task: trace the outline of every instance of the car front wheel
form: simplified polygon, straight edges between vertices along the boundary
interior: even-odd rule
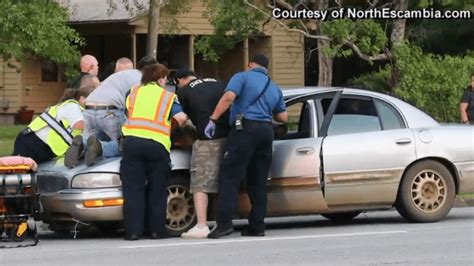
[[[172,174],[172,176],[169,180],[167,189],[168,193],[167,208],[167,220],[166,227],[169,235],[174,236],[179,236],[190,229],[196,224],[197,220],[193,201],[193,197],[189,190],[189,175],[183,173],[177,172]]]
[[[448,214],[453,205],[455,198],[455,186],[453,178],[450,172],[445,166],[438,162],[430,160],[426,160],[417,163],[409,168],[404,175],[402,179],[397,198],[396,207],[399,213],[405,218],[410,221],[417,222],[435,222],[440,220]]]

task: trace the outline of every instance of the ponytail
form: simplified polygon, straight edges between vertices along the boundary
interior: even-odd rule
[[[59,103],[61,103],[68,100],[72,99],[76,100],[79,90],[77,89],[67,88],[64,92],[60,99],[59,98]]]

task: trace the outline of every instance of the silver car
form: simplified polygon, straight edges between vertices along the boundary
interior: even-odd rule
[[[474,192],[474,127],[462,125],[441,125],[425,113],[394,97],[369,91],[355,89],[306,87],[284,91],[290,121],[286,128],[276,125],[272,164],[267,183],[268,197],[268,216],[319,214],[336,221],[347,221],[365,211],[390,209],[394,206],[405,219],[418,222],[435,222],[445,217],[452,207],[456,194],[464,192]],[[99,225],[105,229],[122,222],[122,197],[119,173],[120,158],[113,158],[100,161],[98,165],[91,167],[80,166],[73,169],[64,168],[62,159],[40,165],[38,177],[44,221],[50,224],[53,230],[68,230],[74,223]],[[193,226],[196,220],[192,197],[188,190],[189,182],[190,150],[173,149],[171,153],[173,173],[168,188],[167,228],[171,234],[177,235]],[[245,218],[249,212],[250,206],[243,182],[235,218]],[[209,215],[215,214],[215,204],[210,204]]]

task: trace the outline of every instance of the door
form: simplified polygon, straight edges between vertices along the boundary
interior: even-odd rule
[[[375,208],[387,205],[391,206],[395,200],[399,182],[405,168],[415,160],[415,146],[412,132],[406,127],[401,115],[391,104],[382,100],[359,96],[343,94],[335,103],[335,111],[327,110],[332,99],[322,99],[320,103],[323,110],[333,113],[329,117],[330,121],[326,129],[322,129],[326,135],[322,145],[322,152],[324,172],[325,196],[329,208],[351,209],[357,206],[366,208],[371,206]]]
[[[316,116],[315,104],[313,98],[297,100],[287,103],[287,107],[289,116],[289,120],[287,133],[274,141],[272,163],[267,184],[268,192],[268,214],[271,216],[286,214],[284,215],[314,213],[318,211],[327,209],[321,190],[320,174],[320,161],[321,139],[317,135],[318,122]]]

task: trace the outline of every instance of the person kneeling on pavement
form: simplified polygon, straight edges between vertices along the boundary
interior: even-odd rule
[[[82,111],[85,99],[94,89],[93,85],[76,89],[66,89],[61,99],[59,104],[47,108],[46,111],[36,118],[23,130],[18,134],[15,140],[13,155],[17,155],[31,158],[38,163],[44,162],[63,155],[72,143],[74,136],[81,135],[84,125]]]

